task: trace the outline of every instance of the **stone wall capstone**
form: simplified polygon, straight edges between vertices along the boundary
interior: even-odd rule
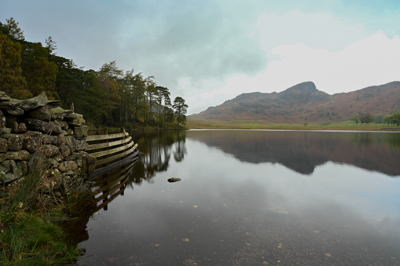
[[[42,178],[47,180],[48,185],[43,187],[50,191],[58,193],[62,190],[67,191],[77,184],[81,184],[86,181],[95,168],[96,159],[84,151],[89,147],[85,139],[88,133],[88,127],[82,115],[75,113],[71,110],[65,110],[58,106],[58,101],[49,101],[45,93],[39,95],[30,99],[20,100],[8,97],[4,92],[0,90],[0,184],[3,188],[7,188],[12,183],[26,176],[36,170],[42,170]],[[7,190],[1,188],[0,197],[7,196]]]

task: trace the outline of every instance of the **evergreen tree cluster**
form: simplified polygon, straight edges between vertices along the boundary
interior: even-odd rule
[[[157,85],[153,76],[145,77],[140,73],[134,74],[132,70],[125,72],[117,67],[116,62],[105,63],[98,71],[79,68],[72,60],[56,55],[56,44],[51,37],[47,38],[44,47],[41,42],[35,43],[26,41],[22,32],[14,18],[9,18],[4,25],[0,21],[0,90],[5,92],[11,97],[19,99],[26,99],[37,95],[44,91],[50,99],[60,100],[64,108],[69,108],[72,102],[76,111],[85,115],[85,119],[93,125],[118,126],[130,127],[134,125],[139,126],[155,126],[163,128],[170,127],[176,123],[178,127],[186,122],[186,115],[187,106],[184,99],[177,96],[172,104],[168,88]]]

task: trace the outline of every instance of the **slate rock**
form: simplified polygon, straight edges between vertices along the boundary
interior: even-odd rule
[[[7,154],[5,153],[0,153],[0,162],[3,162],[7,160]]]
[[[67,130],[69,127],[68,123],[65,121],[61,121],[61,128],[65,130]]]
[[[60,107],[58,107],[50,109],[51,112],[55,114],[56,118],[57,119],[64,120],[65,116],[68,116],[66,115],[70,114],[74,112],[71,110],[66,110]]]
[[[11,160],[10,163],[12,170],[13,175],[18,179],[22,177],[23,173],[22,172],[21,166],[19,163],[18,166],[14,160]]]
[[[64,135],[62,134],[60,134],[54,137],[56,137],[56,142],[54,144],[58,147],[60,147],[66,145],[66,139]]]
[[[0,101],[0,109],[4,109],[8,114],[19,116],[23,115],[25,111],[28,111],[46,105],[48,100],[46,95],[43,91],[41,94],[35,97],[28,99],[24,100],[20,100],[11,98],[7,100],[3,101]]]
[[[25,133],[27,131],[27,127],[25,123],[19,123],[18,125],[18,129],[14,132],[19,133]]]
[[[50,122],[51,120],[51,115],[48,109],[47,110],[47,106],[42,106],[28,112],[26,112],[26,116],[29,118],[42,120],[43,121]]]
[[[75,140],[75,145],[76,151],[85,151],[88,147],[89,146],[88,143],[84,140]]]
[[[44,144],[52,144],[53,142],[53,136],[46,134],[42,134],[41,143]]]
[[[73,114],[68,114],[64,119],[68,124],[69,126],[74,127],[79,127],[83,126],[86,122],[83,117],[83,115],[76,113],[71,113]]]
[[[6,118],[3,112],[0,110],[0,126],[1,128],[6,127]],[[2,92],[1,90],[0,92]]]
[[[72,136],[67,136],[65,137],[66,143],[67,145],[71,147],[75,146],[75,138]]]
[[[29,131],[25,134],[23,144],[23,149],[24,149],[32,153],[37,151],[41,148],[42,144],[42,134],[41,132],[33,131]]]
[[[16,133],[23,133],[27,131],[27,128],[25,123],[18,123],[18,121],[15,116],[11,116],[7,118],[7,127],[11,129],[11,132]]]
[[[65,130],[69,128],[68,124],[67,123],[67,122],[59,120],[60,119],[57,119],[53,121],[56,125],[60,126],[62,130]]]
[[[50,144],[55,145],[57,144],[57,136],[47,135],[46,141],[47,140],[46,144]]]
[[[7,101],[11,99],[8,95],[5,95],[7,94],[3,91],[0,91],[0,101]]]
[[[59,171],[63,173],[68,171],[71,170],[73,171],[77,169],[78,168],[77,164],[73,161],[65,161],[61,162],[58,168]]]
[[[44,145],[43,149],[44,153],[46,156],[47,157],[52,157],[59,154],[59,148],[56,146],[48,144],[47,144],[45,145]]]
[[[49,110],[50,115],[51,117],[51,121],[55,121],[56,120],[56,116],[55,115],[53,112]]]
[[[17,151],[22,149],[23,148],[24,136],[19,134],[11,134],[9,138],[8,139],[8,150],[13,151]]]
[[[27,111],[41,107],[46,105],[48,101],[48,99],[44,91],[42,93],[35,97],[29,99],[23,100],[21,100],[18,106],[20,108],[25,111]]]
[[[5,101],[0,101],[0,109],[1,109],[12,115],[14,115],[19,116],[24,114],[24,110],[19,107],[21,100],[14,99],[10,98],[9,100]]]
[[[0,163],[0,171],[4,172],[5,173],[11,172],[12,169],[11,168],[10,160],[6,160],[6,161]]]
[[[8,139],[10,137],[11,133],[11,128],[0,128],[0,137]]]
[[[30,153],[28,151],[24,150],[21,150],[17,151],[7,151],[9,152],[5,153],[7,161],[8,160],[17,160],[28,161],[30,158]]]
[[[8,183],[14,181],[18,179],[13,173],[6,173],[5,176],[5,178],[3,182],[6,183]]]
[[[70,155],[71,153],[71,151],[69,147],[65,145],[64,146],[60,146],[59,148],[60,154],[64,157],[66,157]]]
[[[53,109],[60,106],[61,102],[60,100],[48,100],[47,105],[49,109]]]
[[[80,158],[82,159],[81,173],[86,175],[89,176],[92,174],[96,166],[96,162],[97,162],[96,158],[91,156],[86,152],[82,151],[78,153]]]
[[[41,120],[29,118],[26,118],[24,121],[26,125],[29,130],[39,131],[43,133],[48,134],[52,131],[52,126],[47,122]]]
[[[8,143],[7,139],[3,138],[0,138],[0,153],[2,153],[7,152],[8,148]]]
[[[88,136],[88,132],[89,128],[88,126],[84,126],[80,127],[75,127],[74,130],[74,137],[77,139],[82,139]]]
[[[62,131],[61,126],[58,125],[53,122],[49,122],[49,124],[51,127],[51,131],[47,133],[54,135],[57,135],[62,133]]]

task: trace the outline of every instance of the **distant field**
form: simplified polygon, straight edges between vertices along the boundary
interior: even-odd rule
[[[278,123],[271,123],[266,121],[260,120],[248,121],[250,120],[234,120],[226,121],[214,120],[210,120],[195,118],[196,119],[190,118],[186,125],[190,129],[278,129],[301,130],[351,130],[374,131],[400,131],[400,127],[396,127],[395,125],[379,124],[374,123],[366,124],[355,124],[353,121],[337,122],[311,123],[307,124],[285,123],[280,124]]]

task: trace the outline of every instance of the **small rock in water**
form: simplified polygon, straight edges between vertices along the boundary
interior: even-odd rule
[[[169,177],[168,182],[177,182],[181,180],[180,178],[170,178]]]

